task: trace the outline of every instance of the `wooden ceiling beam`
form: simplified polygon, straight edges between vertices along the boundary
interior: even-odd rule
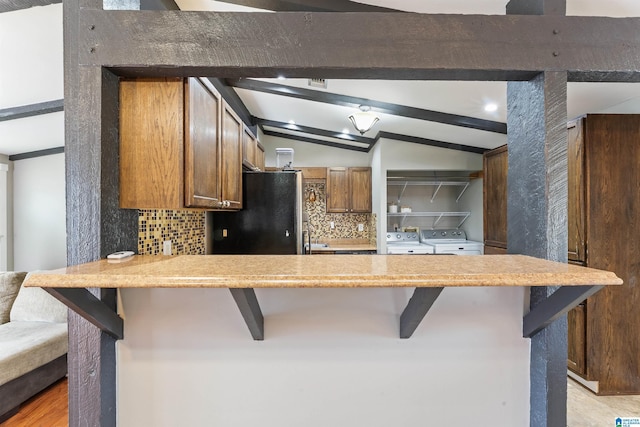
[[[227,79],[226,82],[229,86],[266,93],[291,97],[299,99],[336,105],[357,108],[361,105],[369,106],[371,111],[403,117],[434,122],[492,132],[507,134],[507,128],[506,123],[453,114],[407,106],[351,96],[284,85],[252,79]]]
[[[403,13],[315,13],[311,12],[259,13],[160,11],[152,13],[80,9],[79,62],[85,66],[108,66],[119,74],[158,76],[192,75],[225,78],[252,77],[278,77],[386,79],[516,81],[529,80],[542,71],[568,70],[570,79],[581,81],[640,81],[640,31],[640,18],[618,18],[571,16],[479,15],[438,15]]]

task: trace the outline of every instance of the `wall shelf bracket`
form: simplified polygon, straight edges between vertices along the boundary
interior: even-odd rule
[[[106,333],[117,339],[123,339],[123,320],[115,311],[85,288],[43,288],[43,289],[101,330]]]
[[[406,307],[400,317],[400,338],[409,338],[416,329],[432,306],[442,291],[444,287],[427,287],[423,288],[416,288]]]
[[[559,317],[563,315],[582,301],[595,293],[604,286],[596,285],[594,286],[566,286],[560,287],[552,294],[543,301],[531,309],[529,313],[524,316],[523,323],[523,337],[530,338],[543,329]]]

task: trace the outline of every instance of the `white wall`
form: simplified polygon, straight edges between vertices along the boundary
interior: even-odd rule
[[[10,197],[7,209],[14,217],[13,230],[9,221],[7,231],[9,238],[14,237],[13,245],[8,247],[9,261],[7,268],[24,271],[62,267],[66,265],[66,243],[64,154],[56,155],[10,162],[10,167],[14,167],[13,182],[8,190],[14,192],[13,205]],[[0,99],[0,109],[22,106],[60,99],[64,98],[62,3],[0,14]],[[64,146],[64,112],[56,113],[0,122],[0,154],[11,155]],[[12,251],[15,258],[12,266],[10,259]]]
[[[265,136],[260,133],[259,138],[261,143],[265,149],[265,164],[272,167],[276,167],[276,148],[294,148],[294,167],[308,167],[333,166],[337,167],[348,166],[370,166],[371,162],[371,154],[349,150],[334,148],[322,145],[296,141],[277,137]]]
[[[13,223],[12,200],[13,194],[12,181],[13,167],[7,156],[0,154],[0,271],[9,271],[13,270],[13,238],[12,234],[13,228]]]
[[[255,291],[265,316],[265,341],[253,341],[228,290],[216,289],[127,289],[122,291],[125,321],[124,340],[118,342],[118,423],[120,427],[151,425],[156,427],[181,425],[196,426],[272,427],[293,426],[316,427],[339,426],[445,426],[452,427],[481,426],[506,427],[529,425],[529,340],[522,338],[523,288],[486,288],[464,289],[446,289],[410,339],[398,339],[399,316],[410,295],[406,289],[259,289]]]
[[[65,166],[64,154],[53,155],[15,161],[14,166],[14,269],[18,271],[29,271],[43,269],[61,268],[66,266],[66,219],[65,196]]]

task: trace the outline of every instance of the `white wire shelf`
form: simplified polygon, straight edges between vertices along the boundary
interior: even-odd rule
[[[470,184],[470,181],[441,181],[435,180],[433,181],[387,181],[387,186],[401,186],[402,188],[399,193],[398,198],[398,202],[400,202],[403,196],[405,191],[408,186],[434,186],[436,187],[433,192],[431,197],[430,202],[433,202],[436,196],[440,189],[444,186],[458,186],[462,188],[455,201],[458,202]]]
[[[460,217],[461,219],[457,227],[458,228],[462,226],[462,225],[467,219],[470,216],[471,212],[403,212],[398,213],[387,213],[387,217],[398,217],[402,218],[402,223],[408,217],[429,217],[436,218],[432,226],[435,227],[439,223],[442,218],[449,217]]]

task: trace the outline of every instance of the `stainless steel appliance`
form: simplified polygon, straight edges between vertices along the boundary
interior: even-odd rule
[[[430,254],[434,254],[434,247],[426,244],[422,244],[419,239],[419,234],[416,232],[388,232],[386,236],[386,240],[387,254],[409,254],[413,255]]]
[[[217,254],[304,254],[302,218],[303,208],[302,180],[300,171],[256,172],[248,171],[243,173],[243,209],[236,212],[213,212],[212,217],[212,253]]]
[[[433,230],[421,230],[420,235],[420,242],[434,247],[434,254],[476,255],[482,255],[484,252],[484,244],[481,242],[467,240],[466,233],[460,229],[437,229]]]

